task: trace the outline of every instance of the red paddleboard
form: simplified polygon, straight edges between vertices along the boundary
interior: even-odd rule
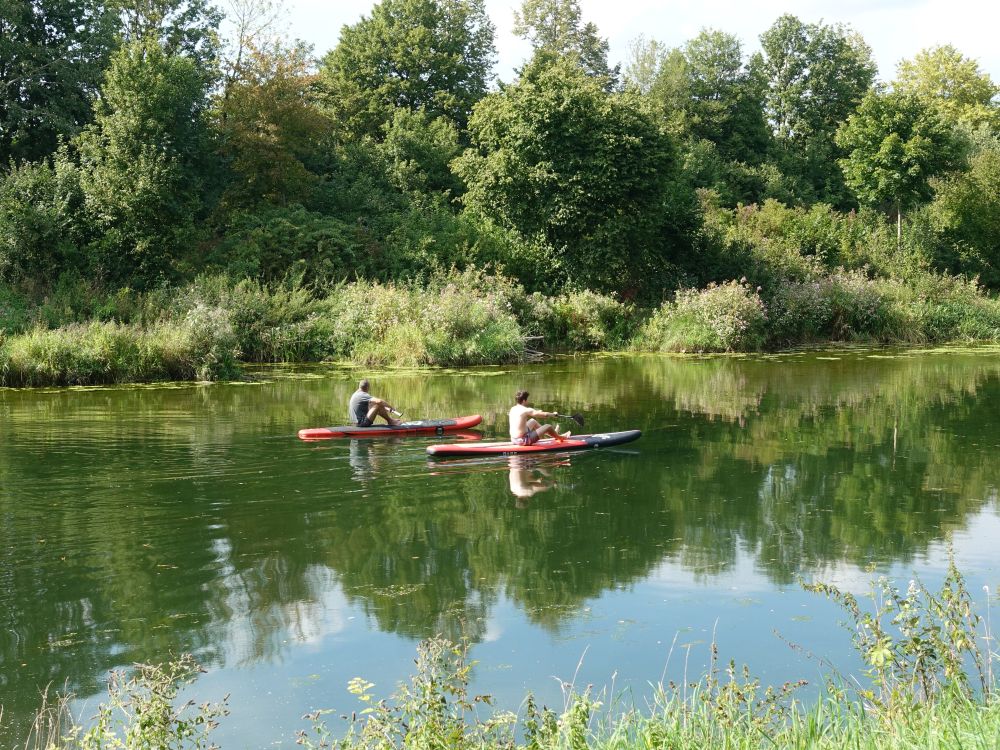
[[[483,420],[479,414],[449,419],[407,421],[395,426],[384,424],[378,424],[368,427],[358,427],[354,425],[319,428],[310,428],[299,430],[298,437],[303,440],[317,440],[337,438],[349,438],[416,435],[437,435],[467,429],[477,425]]]
[[[427,446],[427,454],[439,457],[489,455],[509,455],[566,451],[615,446],[636,440],[642,435],[640,430],[619,431],[620,432],[573,436],[565,440],[551,439],[542,439],[532,445],[522,445],[511,442],[471,442],[463,444],[440,444]]]

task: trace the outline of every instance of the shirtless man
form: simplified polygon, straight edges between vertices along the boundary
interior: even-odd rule
[[[394,408],[384,400],[370,396],[369,391],[370,385],[368,379],[362,379],[359,384],[358,390],[351,396],[349,404],[349,414],[358,427],[368,427],[373,425],[375,418],[382,417],[388,424],[393,426],[401,424],[400,420],[394,418],[390,415]]]
[[[516,404],[509,410],[509,417],[510,435],[512,442],[521,445],[531,445],[537,442],[541,437],[551,434],[558,439],[564,439],[571,436],[571,432],[559,433],[555,426],[550,424],[540,425],[535,417],[545,418],[559,416],[555,413],[542,411],[534,409],[527,405],[529,395],[528,391],[518,391],[515,395]]]

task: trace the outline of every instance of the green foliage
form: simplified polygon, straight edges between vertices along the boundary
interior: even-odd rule
[[[201,232],[197,220],[207,214],[206,171],[210,165],[208,134],[203,116],[206,100],[205,82],[192,60],[167,55],[157,43],[148,42],[129,45],[117,53],[107,74],[94,123],[77,139],[81,165],[81,181],[88,215],[96,237],[90,248],[91,262],[99,276],[114,281],[148,284],[168,276],[173,263],[190,253]]]
[[[591,22],[584,24],[578,0],[522,0],[521,8],[514,13],[514,33],[530,41],[535,51],[543,51],[555,56],[567,56],[575,60],[588,75],[596,78],[610,90],[617,82],[619,67],[610,68],[607,61],[608,41],[599,37],[596,25]]]
[[[458,129],[443,116],[431,121],[424,111],[414,112],[404,109],[397,109],[390,123],[385,126],[386,134],[382,148],[391,165],[390,173],[393,183],[401,190],[418,194],[444,193],[450,196],[461,195],[462,184],[451,171],[450,164],[461,152]]]
[[[455,165],[469,187],[464,199],[470,210],[514,231],[529,242],[536,239],[550,248],[556,266],[549,269],[551,276],[602,292],[616,291],[629,296],[662,290],[664,264],[683,254],[694,219],[693,195],[676,182],[677,168],[673,146],[635,94],[607,94],[598,81],[586,75],[571,59],[538,52],[517,83],[485,98],[477,107],[469,127],[478,150],[469,150]]]
[[[935,235],[935,241],[932,246],[932,262],[937,268],[954,273],[963,273],[971,276],[978,275],[982,283],[993,290],[1000,288],[1000,250],[996,241],[1000,234],[1000,141],[991,135],[980,139],[970,156],[967,170],[950,174],[934,183],[934,200],[927,206],[925,217]]]
[[[492,747],[510,747],[513,743],[512,728],[517,718],[511,713],[496,713],[486,721],[476,720],[474,712],[478,705],[490,703],[489,696],[468,696],[468,684],[474,663],[467,660],[467,646],[459,646],[435,637],[418,645],[416,672],[409,685],[401,684],[389,700],[376,701],[371,693],[373,684],[360,678],[352,680],[349,689],[365,707],[359,714],[353,714],[351,724],[344,739],[334,740],[322,717],[325,712],[317,711],[307,715],[313,722],[312,731],[299,731],[296,742],[309,750],[324,750],[331,748],[365,750],[387,750],[391,748],[449,748],[453,750]]]
[[[657,351],[712,352],[753,351],[762,349],[765,342],[768,313],[759,293],[744,282],[731,281],[717,286],[711,283],[705,290],[683,289],[678,291],[674,301],[665,303],[657,310],[639,333],[635,345],[639,348]]]
[[[122,21],[121,36],[125,44],[155,45],[161,47],[168,56],[182,56],[192,61],[203,76],[207,85],[215,77],[220,49],[219,28],[224,14],[209,0],[106,0],[107,5],[118,13]]]
[[[337,351],[366,364],[409,364],[458,365],[516,361],[523,356],[524,342],[520,326],[510,310],[502,286],[492,292],[481,288],[482,279],[472,272],[461,276],[446,276],[436,279],[426,288],[357,284],[342,289],[326,298],[327,313],[337,321],[335,346]]]
[[[225,701],[214,703],[175,705],[180,689],[194,682],[199,673],[204,671],[189,654],[161,666],[145,664],[135,665],[133,672],[113,671],[109,674],[107,700],[99,705],[97,715],[88,729],[73,723],[67,734],[33,736],[34,747],[46,750],[151,750],[155,748],[174,748],[178,750],[208,750],[211,746],[209,736],[218,726],[219,719],[229,714]],[[59,729],[62,725],[58,722],[36,722],[36,729]]]
[[[770,136],[763,112],[764,85],[757,71],[744,63],[741,44],[736,37],[713,30],[704,30],[682,47],[688,84],[688,99],[686,104],[688,129],[693,137],[713,142],[724,160],[752,165],[759,164],[770,150]]]
[[[72,324],[55,330],[37,328],[23,334],[6,337],[0,347],[0,384],[10,386],[82,385],[170,380],[213,380],[237,375],[237,349],[231,326],[224,311],[202,309],[194,311],[179,323],[163,323],[147,328],[109,323]]]
[[[807,24],[786,13],[761,35],[762,56],[759,61],[760,73],[766,81],[765,113],[774,126],[783,170],[799,183],[799,199],[811,202],[817,199],[838,206],[849,203],[836,162],[838,156],[832,139],[836,130],[854,111],[872,85],[876,69],[870,50],[858,34],[841,25]]]
[[[904,281],[897,279],[871,279],[862,272],[841,270],[810,282],[791,282],[779,285],[767,300],[772,322],[768,334],[772,346],[831,340],[839,341],[860,340],[894,343],[995,340],[1000,336],[1000,307],[996,300],[985,297],[975,283],[959,278],[927,274]]]
[[[890,204],[901,211],[930,198],[930,179],[955,168],[961,155],[959,144],[952,131],[935,112],[914,95],[871,92],[837,132],[836,143],[848,153],[840,162],[847,182],[861,202],[870,205]]]
[[[972,126],[987,125],[993,128],[1000,126],[1000,113],[995,99],[1000,90],[988,74],[981,70],[976,60],[966,57],[951,45],[942,45],[922,50],[911,60],[904,60],[899,63],[893,89],[902,94],[912,94],[937,108],[945,121],[953,124],[964,123]]]
[[[787,206],[776,200],[729,209],[721,209],[710,195],[702,195],[705,224],[705,250],[697,265],[701,284],[744,275],[767,291],[786,280],[799,281],[813,280],[835,268],[864,269],[877,276],[918,281],[930,268],[928,258],[937,240],[926,231],[910,231],[900,244],[895,231],[882,214],[866,209],[859,212],[842,213],[825,204],[815,204],[809,208]]]
[[[995,687],[989,679],[988,662],[992,659],[988,641],[985,655],[977,644],[982,619],[974,610],[970,594],[950,552],[948,572],[938,592],[931,592],[919,581],[911,580],[905,592],[883,577],[875,582],[868,597],[872,603],[870,609],[863,608],[855,596],[828,584],[817,583],[804,586],[809,590],[824,594],[840,604],[851,620],[855,648],[867,665],[873,687],[861,691],[861,699],[888,720],[912,710],[915,704],[937,703],[952,694],[989,701]]]
[[[658,41],[641,34],[630,42],[628,56],[623,73],[623,82],[626,87],[633,88],[643,94],[648,94],[652,91],[666,58],[670,51],[665,45]]]
[[[550,297],[537,293],[526,295],[511,295],[515,314],[529,336],[542,338],[540,347],[547,351],[559,350],[576,351],[622,349],[635,334],[639,313],[634,305],[621,302],[612,297],[586,290]]]
[[[349,133],[381,139],[383,126],[391,122],[396,108],[425,112],[431,120],[442,116],[464,129],[473,105],[486,93],[495,54],[493,25],[486,13],[482,0],[382,0],[373,8],[370,16],[342,29],[338,45],[324,57],[320,72],[323,87],[328,96],[327,103],[336,120],[343,123]]]
[[[352,225],[337,217],[308,210],[297,204],[278,206],[263,204],[254,209],[230,214],[224,232],[224,239],[205,256],[207,264],[235,278],[247,278],[267,283],[279,281],[288,276],[302,275],[310,280],[346,277],[348,274],[362,276],[379,273],[382,269],[371,263],[362,229],[356,223]]]
[[[85,266],[81,251],[87,237],[79,222],[84,201],[79,171],[62,149],[51,164],[43,162],[16,167],[6,175],[0,174],[0,279],[17,282],[28,280],[56,278],[63,269]]]
[[[261,49],[249,43],[228,75],[224,89],[216,100],[213,115],[215,127],[220,139],[222,153],[234,175],[226,191],[224,201],[231,210],[255,206],[262,201],[284,204],[306,200],[319,178],[306,166],[334,125],[315,104],[314,89],[317,78],[311,69],[310,51],[301,44],[289,48],[278,43]]]
[[[0,171],[11,161],[36,160],[50,156],[57,148],[59,139],[74,136],[91,118],[90,103],[115,44],[116,16],[112,7],[98,0],[0,0],[0,153]]]

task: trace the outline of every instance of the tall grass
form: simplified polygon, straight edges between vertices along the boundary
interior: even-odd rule
[[[474,270],[440,273],[418,283],[353,282],[314,287],[293,279],[274,285],[205,275],[177,289],[162,288],[141,295],[127,290],[103,292],[80,278],[62,278],[40,304],[31,306],[27,292],[0,285],[0,386],[35,386],[231,378],[239,375],[241,363],[347,361],[376,366],[458,366],[519,361],[530,351],[567,352],[625,349],[688,352],[743,352],[830,341],[865,341],[885,343],[1000,341],[1000,300],[986,296],[974,281],[926,273],[907,279],[871,278],[862,271],[837,270],[775,281],[763,290],[743,280],[680,291],[656,310],[644,310],[609,296],[585,290],[549,296],[530,292],[507,278]]]
[[[782,280],[763,293],[743,281],[679,291],[674,300],[666,303],[653,313],[631,344],[641,350],[689,352],[745,352],[815,343],[860,341],[887,344],[906,344],[950,342],[992,342],[1000,340],[1000,300],[986,296],[974,281],[942,275],[926,274],[906,281],[896,278],[871,278],[863,272],[839,269],[808,280]]]
[[[241,362],[308,362],[342,360],[377,366],[453,366],[512,362],[524,358],[527,341],[540,334],[545,349],[563,351],[621,347],[628,338],[635,309],[608,297],[589,292],[569,293],[552,298],[529,294],[508,279],[473,270],[438,274],[420,284],[356,282],[317,288],[293,279],[273,286],[250,280],[234,282],[224,276],[203,276],[182,287],[138,295],[127,291],[101,296],[82,281],[60,283],[57,295],[34,308],[7,286],[0,291],[0,385],[17,386],[111,383],[158,380],[230,378],[239,374]]]

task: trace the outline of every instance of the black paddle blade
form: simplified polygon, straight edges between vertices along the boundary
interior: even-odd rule
[[[585,425],[585,421],[583,415],[579,413],[575,413],[571,415],[560,414],[556,414],[557,417],[559,417],[573,420],[575,422],[582,427]]]

